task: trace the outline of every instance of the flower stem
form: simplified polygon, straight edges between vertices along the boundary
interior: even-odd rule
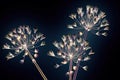
[[[72,60],[71,58],[69,65],[69,80],[72,80]]]
[[[27,49],[28,55],[34,64],[36,68],[37,69],[44,80],[49,80],[47,78],[38,64],[34,58],[29,51],[29,49],[28,51]]]
[[[79,69],[80,63],[80,61],[78,61],[76,70],[75,71],[73,76],[73,80],[76,80],[77,74]],[[86,40],[88,31],[85,30],[84,34],[83,39]],[[82,47],[81,47],[80,51],[81,49],[80,54],[81,54],[85,51],[83,50],[84,46]]]
[[[77,75],[79,67],[80,61],[77,63],[77,67],[73,76],[73,80],[76,80]]]

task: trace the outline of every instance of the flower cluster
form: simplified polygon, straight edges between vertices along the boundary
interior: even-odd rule
[[[76,65],[78,62],[79,61],[83,62],[81,61],[86,61],[90,59],[89,55],[94,54],[94,52],[92,52],[91,47],[90,48],[88,42],[81,38],[82,37],[78,37],[75,35],[69,35],[65,36],[65,34],[62,38],[62,42],[56,42],[56,41],[52,44],[57,48],[58,48],[59,51],[58,51],[56,55],[53,51],[49,51],[48,55],[51,56],[58,58],[60,58],[64,61],[61,62],[61,64],[56,64],[55,68],[56,67],[57,68],[64,64],[66,64],[72,60],[73,64],[72,63],[73,70],[77,69],[76,68]],[[87,67],[85,66],[82,67],[84,68],[82,69],[87,70]],[[70,73],[70,72],[67,72],[67,74]],[[71,73],[72,72],[73,72],[72,70]]]
[[[78,8],[77,10],[77,14],[71,14],[69,17],[74,20],[74,23],[72,25],[68,25],[68,28],[73,29],[79,31],[79,34],[63,36],[62,39],[62,41],[60,42],[55,41],[53,44],[58,50],[57,54],[56,55],[53,51],[49,51],[49,54],[47,55],[54,57],[59,58],[63,60],[61,63],[62,64],[56,64],[55,67],[57,68],[64,64],[70,63],[69,64],[69,71],[67,73],[69,76],[69,80],[76,80],[77,75],[79,67],[81,67],[85,70],[87,70],[87,66],[82,66],[80,63],[84,61],[88,61],[90,59],[90,55],[94,53],[89,45],[87,41],[88,32],[90,32],[98,36],[103,35],[103,36],[107,36],[107,32],[109,29],[109,24],[105,17],[106,17],[105,13],[101,11],[99,11],[97,7],[87,6],[86,7],[86,11],[83,10],[83,8]]]
[[[88,6],[86,6],[86,11],[83,10],[83,8],[78,8],[77,10],[77,14],[71,14],[69,17],[75,21],[72,25],[68,25],[68,28],[72,29],[76,29],[80,30],[84,29],[82,30],[90,31],[94,34],[100,36],[100,35],[107,36],[107,35],[106,31],[109,30],[109,24],[105,17],[106,17],[105,13],[101,11],[98,11],[100,10],[96,7]]]
[[[55,67],[55,68],[59,68],[61,66],[65,64],[69,64],[69,68],[68,72],[65,73],[68,75],[69,75],[69,80],[76,80],[77,75],[79,67],[81,67],[85,70],[87,71],[87,66],[83,66],[79,63],[90,60],[90,55],[94,54],[94,53],[89,45],[89,43],[87,40],[88,32],[90,32],[98,36],[103,35],[103,36],[107,36],[107,32],[109,29],[109,24],[106,18],[104,17],[106,17],[105,13],[97,9],[99,8],[96,7],[88,6],[87,5],[85,10],[82,9],[84,8],[78,8],[76,14],[71,14],[69,17],[74,20],[74,23],[72,25],[68,25],[68,28],[77,30],[79,33],[80,34],[68,35],[63,35],[60,42],[55,41],[53,44],[58,50],[55,54],[53,51],[49,51],[48,55],[53,57],[61,59],[61,60],[60,64],[56,64]],[[44,74],[34,58],[37,58],[38,56],[38,47],[46,45],[45,44],[45,42],[43,41],[45,38],[43,34],[38,32],[38,30],[34,28],[32,29],[28,26],[21,26],[16,29],[15,29],[11,32],[8,33],[5,38],[9,41],[3,45],[3,49],[5,49],[9,51],[9,54],[6,56],[7,60],[11,59],[22,53],[23,53],[23,58],[19,61],[22,63],[24,63],[25,57],[28,56],[32,61],[43,78],[45,80],[47,80],[47,78]]]
[[[3,49],[8,49],[9,51],[9,53],[6,57],[8,60],[13,58],[21,53],[24,53],[23,58],[22,60],[21,58],[21,63],[23,63],[25,58],[25,56],[29,55],[28,54],[28,50],[30,52],[32,52],[32,55],[33,53],[35,58],[38,57],[38,49],[36,49],[40,46],[44,46],[45,44],[45,42],[43,40],[46,38],[42,35],[44,34],[38,33],[38,30],[36,29],[30,29],[30,27],[28,26],[21,26],[19,27],[16,29],[15,29],[7,35],[6,36],[5,38],[10,41],[7,42],[9,43],[5,43],[3,46]]]

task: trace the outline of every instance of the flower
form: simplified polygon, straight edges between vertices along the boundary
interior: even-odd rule
[[[23,58],[21,61],[23,64],[25,56],[26,56],[28,55],[28,51],[32,53],[33,53],[34,57],[36,58],[38,55],[38,47],[40,46],[44,46],[45,44],[45,42],[43,41],[45,38],[43,35],[43,34],[37,32],[38,30],[34,28],[32,29],[31,30],[29,26],[22,26],[18,27],[16,30],[15,28],[12,32],[8,32],[10,33],[6,35],[6,39],[9,40],[8,42],[3,45],[3,49],[5,49],[9,50],[9,53],[6,57],[8,60],[13,58],[21,53],[24,53]]]
[[[59,42],[55,41],[53,44],[58,50],[57,54],[56,55],[53,51],[49,51],[48,55],[54,57],[58,58],[62,60],[61,63],[62,64],[57,64],[56,63],[55,68],[61,67],[59,66],[69,63],[71,60],[72,62],[72,66],[74,71],[76,67],[76,65],[78,62],[78,61],[82,62],[84,61],[88,61],[90,59],[89,55],[91,55],[93,53],[91,49],[91,46],[90,48],[88,42],[83,39],[82,38],[75,35],[66,35],[68,36],[63,35],[62,40],[63,41]],[[71,73],[69,72],[68,72],[66,73]],[[86,68],[85,69],[86,71]]]
[[[77,14],[71,14],[69,17],[74,20],[74,24],[70,25],[68,25],[68,28],[72,29],[76,29],[81,30],[83,29],[89,32],[90,31],[94,34],[100,36],[100,35],[107,36],[106,30],[107,32],[109,29],[109,24],[106,18],[105,19],[106,16],[104,12],[100,11],[99,10],[97,7],[93,7],[88,5],[87,7],[86,5],[86,11],[83,10],[83,8],[78,8],[77,10]]]

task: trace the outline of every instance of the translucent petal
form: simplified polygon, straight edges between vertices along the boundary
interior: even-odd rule
[[[107,20],[105,18],[101,23],[100,27],[108,26],[109,25]]]
[[[104,30],[109,30],[109,27],[105,27]]]
[[[70,71],[65,74],[67,75],[73,74],[73,71]]]
[[[63,64],[67,64],[67,63],[66,59],[65,61],[61,62]]]
[[[79,58],[78,57],[78,61],[81,61],[83,59]]]
[[[19,53],[21,51],[18,49],[16,49],[15,52]]]
[[[100,32],[96,32],[96,35],[99,36],[100,36]]]
[[[100,12],[98,16],[100,18],[104,18],[106,16],[104,12],[100,11]]]
[[[64,47],[63,43],[59,43],[60,47],[64,48],[62,47]]]
[[[81,32],[79,32],[79,35],[82,36],[84,34]]]
[[[76,19],[76,14],[71,14],[69,17],[73,19]]]
[[[65,59],[67,57],[65,55],[61,55],[61,57]]]
[[[84,58],[84,61],[86,61],[90,60],[90,57],[88,56]]]
[[[72,25],[68,25],[68,28],[73,29],[74,27]]]
[[[75,23],[72,25],[75,27],[77,27],[77,24]]]
[[[66,75],[69,75],[69,72],[67,72]]]
[[[73,70],[76,70],[77,68],[77,66],[73,66]]]
[[[36,33],[38,29],[34,29],[36,28],[33,29],[34,33]]]
[[[43,43],[42,41],[40,46],[44,46],[45,44],[44,40]]]
[[[66,41],[66,37],[67,36],[63,35],[62,40],[65,41]]]
[[[61,66],[58,64],[57,64],[53,67],[58,68]]]
[[[7,35],[5,38],[11,41],[12,41],[12,38],[11,37]]]
[[[82,17],[84,13],[83,14],[82,8],[78,8],[77,11],[78,15],[80,15]]]
[[[40,40],[46,39],[45,38],[43,35]]]
[[[32,45],[36,44],[35,43],[35,41],[32,41]]]
[[[11,41],[11,42],[14,46],[16,43],[15,41]]]
[[[30,35],[31,33],[31,31],[28,25],[26,28],[27,33]]]
[[[89,55],[96,54],[91,50],[89,53]]]
[[[34,57],[37,58],[38,56],[37,52],[36,54],[35,52]]]
[[[89,47],[85,47],[85,50],[88,50],[92,48],[88,46]]]
[[[104,36],[107,36],[107,33],[105,32],[101,34]]]
[[[23,64],[24,63],[24,59],[20,60],[20,63]]]
[[[28,51],[25,51],[24,55],[25,54],[26,57],[28,55]]]
[[[11,31],[8,35],[12,37],[13,35],[13,33]]]
[[[59,51],[58,53],[57,51],[57,55],[59,55],[59,56],[63,54]]]
[[[48,55],[51,56],[53,56],[54,58],[55,55],[53,51],[49,51]]]
[[[3,45],[3,49],[10,49],[10,45],[9,45],[6,43],[7,44]]]
[[[58,48],[59,47],[57,42],[55,41],[53,44],[54,46]]]
[[[88,70],[88,67],[87,66],[83,66],[85,67],[81,67],[86,71]]]
[[[7,60],[11,59],[15,57],[10,51],[9,54],[6,56]]]
[[[21,37],[22,36],[17,36],[17,40],[20,41]]]
[[[78,41],[76,42],[81,43],[82,39],[80,38],[76,40]]]
[[[36,53],[38,53],[38,50],[36,49],[33,51]]]

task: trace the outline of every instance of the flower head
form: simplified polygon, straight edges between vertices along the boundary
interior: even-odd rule
[[[9,53],[6,57],[8,60],[13,58],[23,52],[24,52],[23,59],[21,61],[23,64],[25,56],[29,55],[28,54],[28,51],[34,53],[34,57],[37,57],[38,55],[38,47],[40,46],[44,46],[45,44],[46,43],[42,40],[46,38],[44,37],[43,34],[37,32],[37,29],[33,28],[32,30],[29,26],[22,26],[18,27],[16,30],[15,28],[12,32],[8,32],[10,33],[6,35],[6,39],[9,40],[8,43],[7,43],[3,45],[3,49],[8,49],[9,51]]]
[[[107,35],[106,31],[109,30],[109,24],[105,17],[106,17],[105,13],[101,11],[99,11],[97,7],[87,6],[86,5],[86,11],[82,9],[84,8],[78,8],[77,10],[77,14],[71,14],[69,17],[75,21],[74,24],[70,25],[68,25],[68,28],[73,29],[81,29],[79,30],[83,29],[87,31],[90,31],[95,34],[99,36],[100,35],[107,36]]]
[[[58,50],[57,54],[56,54],[52,51],[49,52],[48,55],[54,57],[59,58],[63,60],[60,65],[58,64],[57,63],[55,67],[57,68],[64,64],[67,64],[71,59],[74,64],[72,66],[74,70],[75,68],[75,64],[77,64],[79,60],[80,61],[86,61],[90,59],[89,56],[91,53],[92,55],[91,47],[89,47],[88,42],[84,40],[80,37],[78,37],[75,35],[69,35],[65,36],[65,34],[62,38],[62,41],[60,42],[55,41],[53,44]]]

